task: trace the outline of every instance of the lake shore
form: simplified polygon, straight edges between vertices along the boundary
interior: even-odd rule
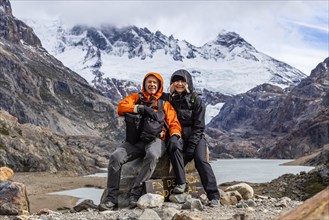
[[[30,205],[30,212],[34,213],[44,208],[56,211],[56,210],[60,210],[71,209],[75,206],[79,198],[74,197],[70,196],[58,195],[50,195],[50,193],[86,187],[90,187],[104,189],[106,185],[107,177],[87,176],[79,176],[75,174],[68,172],[59,172],[57,173],[39,172],[21,173],[17,172],[14,176],[12,180],[18,182],[25,184]],[[261,194],[261,191],[266,187],[266,183],[264,184],[251,184],[255,191],[255,194]],[[295,163],[285,164],[286,165],[302,165],[305,160],[297,160],[293,162]],[[223,189],[229,185],[229,183],[219,187]]]

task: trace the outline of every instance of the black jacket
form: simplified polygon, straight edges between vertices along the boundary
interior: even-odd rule
[[[196,95],[185,93],[181,95],[176,95],[172,96],[170,102],[176,111],[178,119],[182,127],[182,137],[184,141],[184,149],[189,148],[195,148],[203,137],[204,136],[205,122],[205,106],[202,101],[200,97]],[[193,98],[195,103],[191,103]]]

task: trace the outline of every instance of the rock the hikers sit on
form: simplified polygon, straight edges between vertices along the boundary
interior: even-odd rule
[[[129,205],[132,209],[137,206],[137,201],[142,194],[144,189],[144,183],[151,178],[160,157],[164,155],[166,151],[166,147],[164,141],[167,135],[172,146],[179,144],[181,137],[181,128],[175,111],[169,102],[161,99],[163,92],[163,80],[161,74],[152,72],[145,75],[142,86],[142,92],[131,94],[119,102],[118,107],[118,114],[125,117],[127,128],[126,139],[110,156],[108,170],[107,186],[103,193],[99,207],[100,211],[115,209],[118,205],[118,197],[122,165],[137,158],[143,158],[142,168],[139,172],[129,193]]]

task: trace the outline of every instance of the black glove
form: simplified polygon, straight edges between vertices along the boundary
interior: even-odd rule
[[[173,152],[177,150],[178,149],[182,150],[183,146],[182,140],[179,136],[174,134],[174,135],[170,137],[169,142],[168,140],[167,148],[169,152]]]
[[[143,115],[147,115],[151,118],[155,120],[157,120],[157,115],[156,113],[152,108],[145,105],[138,105],[137,107],[137,111],[138,113]]]
[[[195,147],[193,147],[189,146],[186,150],[183,155],[185,163],[186,162],[190,162],[194,157],[194,155]]]

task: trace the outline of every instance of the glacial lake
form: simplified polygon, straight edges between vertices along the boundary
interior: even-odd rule
[[[269,182],[274,179],[284,174],[297,174],[303,171],[307,172],[313,169],[315,167],[305,166],[292,166],[280,165],[294,160],[261,159],[219,159],[221,160],[211,161],[211,165],[217,180],[217,184],[221,184],[225,182],[229,182],[234,181],[243,182],[260,183]],[[78,203],[86,199],[90,199],[94,201],[95,204],[99,204],[100,198],[103,191],[102,189],[90,188],[78,188],[78,189],[56,192],[49,194],[64,195],[73,196],[79,198]],[[98,173],[90,176],[107,177],[107,172],[103,173]]]

